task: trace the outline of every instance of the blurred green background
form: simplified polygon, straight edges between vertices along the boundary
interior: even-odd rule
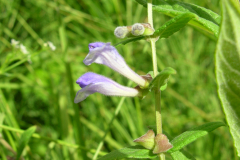
[[[91,71],[109,77],[123,85],[129,85],[129,80],[105,66],[94,64],[86,67],[82,62],[88,52],[88,44],[96,41],[116,43],[122,41],[113,36],[113,31],[117,26],[130,25],[137,22],[147,22],[147,9],[132,0],[30,0],[0,0],[0,124],[3,117],[3,124],[11,129],[0,129],[0,159],[9,159],[14,156],[20,135],[18,129],[25,130],[33,125],[37,126],[36,134],[53,139],[39,138],[31,138],[28,146],[23,153],[24,159],[55,159],[59,160],[86,159],[91,159],[122,97],[108,97],[95,93],[79,104],[74,104],[73,100],[76,93],[80,88],[75,82],[84,72]],[[225,120],[217,94],[214,66],[214,54],[216,42],[191,27],[187,26],[169,38],[156,41],[159,71],[167,67],[171,67],[177,70],[177,74],[170,77],[167,89],[162,92],[162,102],[163,128],[170,136],[174,137],[191,128],[208,122]],[[141,100],[137,98],[126,98],[110,130],[99,156],[111,151],[127,146],[135,145],[133,140],[145,133],[151,125],[155,123],[153,94],[149,94],[145,99]],[[233,146],[233,142],[227,127],[221,127],[184,148],[186,150],[198,159],[208,160],[212,159],[227,160],[238,159]],[[142,76],[152,69],[150,44],[144,40],[116,47],[132,69]],[[184,2],[193,3],[212,10],[220,15],[219,0],[204,0],[200,1],[184,0]],[[154,12],[154,27],[158,28],[170,18],[161,14]],[[15,39],[25,46],[31,57],[29,62],[29,55],[22,53],[20,49],[11,45],[11,39]],[[43,44],[50,41],[56,46],[55,52]],[[64,141],[63,146],[61,141],[52,141],[58,139]],[[166,159],[172,159],[168,155]],[[78,144],[81,149],[77,148]]]

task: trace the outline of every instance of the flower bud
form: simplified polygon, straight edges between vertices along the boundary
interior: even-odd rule
[[[152,35],[155,31],[151,26],[149,23],[135,23],[132,27],[132,34],[135,36],[146,35],[144,36]]]
[[[138,36],[143,34],[145,30],[144,26],[140,23],[135,23],[132,27],[132,33],[134,36]]]
[[[155,138],[155,146],[153,150],[153,154],[157,154],[168,151],[170,149],[173,147],[171,143],[170,144],[169,140],[166,135],[162,134],[157,134]]]
[[[130,32],[131,30],[131,26],[121,26],[117,27],[114,31],[114,35],[118,38],[122,38],[121,39],[126,37]]]
[[[138,143],[139,143],[139,144],[148,149],[153,149],[154,145],[154,141],[155,133],[154,134],[153,130],[148,130],[148,132],[142,136],[138,138],[135,140],[133,141]]]
[[[140,23],[144,26],[145,30],[143,34],[144,35],[152,35],[155,31],[151,26],[149,23]]]

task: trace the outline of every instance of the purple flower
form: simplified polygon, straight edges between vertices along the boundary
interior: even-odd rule
[[[82,89],[78,91],[74,100],[74,103],[77,103],[82,101],[88,97],[91,94],[98,92],[105,95],[110,96],[121,96],[134,97],[139,95],[139,91],[136,89],[123,86],[110,79],[105,77],[91,72],[87,72],[79,78],[76,82],[78,84],[79,84]]]
[[[89,49],[89,51],[91,51],[95,48],[103,46],[105,43],[101,42],[94,42],[96,43],[91,43],[88,45]]]
[[[94,42],[96,43],[90,43],[89,46],[89,51],[90,51],[86,57],[83,62],[84,62],[85,65],[89,65],[95,62],[96,63],[105,65],[109,67],[123,75],[133,81],[139,85],[143,87],[148,85],[148,82],[143,78],[136,73],[131,69],[128,66],[123,58],[118,52],[115,47],[111,46],[110,43]]]

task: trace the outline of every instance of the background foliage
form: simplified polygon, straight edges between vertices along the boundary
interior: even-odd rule
[[[3,118],[3,124],[12,128],[1,130],[0,153],[1,160],[12,157],[19,147],[18,143],[20,138],[19,129],[25,130],[33,125],[37,126],[35,137],[30,139],[29,145],[23,153],[25,159],[82,159],[91,158],[101,139],[121,98],[117,97],[106,97],[99,94],[92,95],[78,105],[73,104],[73,98],[79,87],[74,81],[86,71],[93,71],[111,78],[124,85],[128,84],[128,80],[117,73],[106,67],[95,64],[86,67],[82,62],[88,51],[88,43],[98,41],[116,43],[122,41],[114,37],[113,32],[116,26],[129,25],[138,22],[147,22],[147,9],[131,0],[122,1],[118,0],[85,1],[81,0],[77,1],[71,0],[66,1],[60,0],[49,1],[43,0],[34,1],[30,0],[18,0],[14,1],[0,0],[0,116],[0,125]],[[159,40],[157,44],[158,64],[160,71],[166,67],[171,67],[178,71],[176,75],[170,77],[167,89],[162,92],[162,100],[163,130],[173,137],[191,128],[207,122],[218,121],[224,121],[224,116],[218,99],[214,71],[214,54],[216,41],[192,28],[187,26],[169,38]],[[125,99],[119,114],[113,124],[104,144],[101,154],[130,145],[134,145],[133,140],[140,136],[147,131],[149,126],[155,124],[154,113],[154,100],[151,93],[143,100],[129,98]],[[198,159],[238,159],[236,155],[231,137],[227,127],[223,127],[189,145],[185,148]],[[150,50],[150,45],[142,41],[117,46],[118,51],[124,56],[128,64],[138,73],[143,75],[152,69]],[[219,1],[215,0],[209,1],[202,1],[184,0],[212,10],[219,14]],[[32,64],[28,62],[26,56],[17,49],[13,48],[10,43],[11,39],[16,39],[26,46],[31,55]],[[155,12],[153,16],[155,28],[159,27],[170,18]],[[50,40],[58,48],[53,52],[42,44]],[[81,150],[77,149],[77,145],[81,146]],[[44,137],[39,139],[39,135]],[[57,139],[65,141],[56,141]]]

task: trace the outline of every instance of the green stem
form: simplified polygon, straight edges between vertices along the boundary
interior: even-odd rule
[[[156,77],[158,73],[157,65],[157,61],[156,50],[155,39],[153,38],[154,39],[150,39],[151,47],[152,51],[152,55],[153,69],[154,77]]]
[[[162,132],[162,126],[161,111],[161,92],[160,90],[156,90],[155,93],[155,107],[156,123],[156,128],[157,134],[161,134]]]
[[[155,106],[156,124],[156,128],[157,134],[161,134],[162,132],[162,126],[161,109],[161,93],[160,89],[156,89],[158,90],[155,90]],[[151,47],[152,51],[152,55],[153,69],[154,77],[156,77],[158,73],[157,64],[156,48],[155,41],[156,43],[156,39],[154,38],[150,38]],[[152,10],[152,0],[148,0],[147,9],[148,7],[148,22],[154,29],[153,25]],[[159,159],[161,160],[165,160],[165,156],[164,153],[160,153],[162,154],[159,154]]]

